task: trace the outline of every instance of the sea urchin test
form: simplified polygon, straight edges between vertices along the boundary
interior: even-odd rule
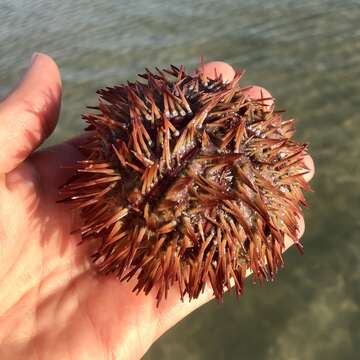
[[[97,270],[104,274],[114,274],[122,281],[136,278],[135,291],[148,293],[155,288],[158,304],[173,286],[178,288],[180,297],[197,298],[206,286],[211,286],[216,298],[221,301],[225,292],[233,286],[238,295],[242,294],[247,271],[251,270],[255,279],[261,282],[272,278],[283,264],[282,253],[285,247],[284,238],[288,237],[301,249],[297,234],[299,219],[306,204],[302,191],[309,188],[303,176],[308,170],[303,161],[307,146],[292,140],[294,131],[292,119],[285,121],[266,98],[251,99],[239,85],[241,71],[237,71],[232,82],[224,82],[221,75],[214,79],[207,78],[202,70],[188,75],[183,66],[144,72],[138,81],[99,90],[99,103],[84,118],[89,124],[89,140],[81,149],[87,157],[76,165],[76,174],[61,190],[65,200],[80,210],[82,220],[81,235],[83,241],[93,240],[97,246],[92,258]]]

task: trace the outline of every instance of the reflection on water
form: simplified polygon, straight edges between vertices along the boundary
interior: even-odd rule
[[[233,297],[228,297],[224,305],[208,304],[181,323],[155,344],[144,359],[306,359],[356,359],[358,353],[356,346],[360,340],[360,245],[358,240],[360,227],[360,130],[359,107],[360,85],[360,5],[359,1],[264,1],[226,0],[178,1],[174,0],[104,1],[93,2],[88,0],[52,2],[41,0],[1,0],[0,5],[0,97],[4,96],[26,66],[33,51],[49,52],[60,64],[64,85],[64,98],[61,121],[52,142],[71,136],[83,127],[79,116],[87,105],[95,103],[95,89],[132,78],[147,65],[184,64],[189,67],[195,67],[201,54],[208,60],[221,59],[248,70],[243,84],[256,83],[271,89],[280,106],[288,108],[288,116],[298,118],[298,138],[310,142],[317,167],[317,175],[313,183],[317,195],[310,197],[311,208],[306,212],[307,230],[304,238],[305,256],[300,257],[293,248],[285,255],[287,266],[275,282],[262,289],[248,284],[245,296],[238,301]]]

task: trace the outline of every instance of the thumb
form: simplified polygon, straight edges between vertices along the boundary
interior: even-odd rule
[[[61,100],[61,82],[58,68],[54,61],[48,56],[44,54],[35,54],[32,59],[31,66],[20,83],[8,96],[0,105],[0,143],[2,148],[0,154],[0,173],[8,173],[16,167],[30,155],[51,133],[54,129],[56,125],[59,113]]]

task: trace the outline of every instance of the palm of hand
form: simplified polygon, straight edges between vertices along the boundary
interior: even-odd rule
[[[78,246],[80,239],[78,234],[70,235],[74,222],[74,218],[68,207],[56,203],[59,187],[69,175],[61,166],[67,165],[81,156],[71,141],[36,153],[3,178],[1,193],[0,219],[6,219],[7,223],[1,222],[3,246],[0,271],[3,287],[0,298],[2,313],[0,331],[0,339],[6,339],[0,352],[17,354],[20,359],[26,354],[36,354],[45,359],[58,358],[53,354],[59,354],[60,359],[71,358],[138,358],[144,354],[153,341],[174,323],[204,302],[211,298],[211,293],[206,293],[199,299],[191,304],[184,304],[178,301],[178,295],[175,290],[160,307],[156,307],[155,293],[148,296],[141,294],[137,296],[132,292],[133,283],[121,283],[116,279],[95,276],[88,261],[88,250],[85,245]],[[22,333],[29,341],[16,337]]]
[[[69,170],[64,170],[64,166],[71,165],[81,156],[74,145],[79,140],[71,141],[33,153],[34,148],[42,142],[56,124],[59,109],[61,88],[57,67],[47,56],[39,55],[33,64],[32,68],[20,86],[0,107],[0,112],[5,120],[0,125],[0,140],[4,139],[5,158],[0,156],[3,173],[0,177],[0,239],[1,243],[0,262],[0,358],[23,358],[66,359],[138,358],[142,356],[156,338],[187,314],[211,298],[211,291],[205,292],[198,300],[182,304],[175,288],[166,300],[157,308],[154,294],[137,296],[131,292],[134,283],[122,283],[111,277],[99,277],[94,274],[88,261],[88,245],[78,246],[80,239],[78,234],[71,234],[76,220],[67,206],[56,203],[59,187],[69,176]],[[24,116],[24,120],[19,129],[5,119],[14,117],[14,105],[16,115]],[[53,93],[50,105],[44,101],[44,89]],[[15,136],[11,143],[8,139],[10,129]],[[14,141],[24,145],[19,152]]]

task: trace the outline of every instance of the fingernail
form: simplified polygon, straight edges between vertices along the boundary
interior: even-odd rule
[[[26,77],[29,73],[30,73],[34,63],[35,63],[36,60],[39,54],[39,53],[36,52],[32,54],[30,63],[25,72],[23,76],[22,77],[22,82]]]
[[[31,61],[31,65],[34,64],[34,63],[36,60],[39,54],[39,53],[36,52],[32,54]]]

